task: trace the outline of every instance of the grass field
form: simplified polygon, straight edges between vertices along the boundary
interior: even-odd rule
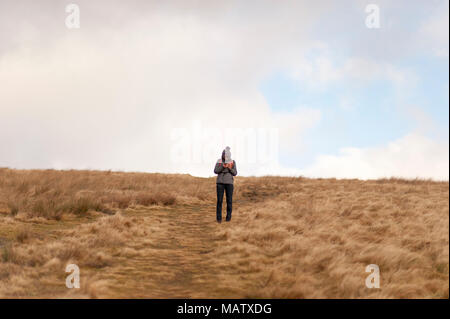
[[[371,181],[274,177],[236,177],[233,216],[231,223],[216,224],[215,219],[215,179],[178,175],[87,171],[18,170],[3,168],[0,172],[0,298],[128,298],[432,298],[449,298],[449,183],[421,180],[383,179]],[[65,266],[70,263],[78,264],[81,271],[81,289],[67,289]],[[380,269],[380,288],[368,289],[365,284],[365,267],[376,263]]]

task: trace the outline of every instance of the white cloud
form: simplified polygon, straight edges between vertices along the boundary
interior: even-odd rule
[[[326,177],[371,179],[389,177],[416,178],[432,178],[438,180],[449,180],[449,150],[448,143],[444,142],[439,142],[418,134],[412,133],[386,145],[377,147],[361,148],[345,148],[341,150],[339,155],[323,155],[318,157],[314,164],[304,170],[298,171],[299,174],[312,177]]]
[[[442,1],[440,5],[436,6],[432,14],[427,20],[423,22],[419,32],[420,39],[422,43],[428,47],[436,56],[446,58],[448,59],[449,55],[449,1]]]
[[[330,2],[293,1],[283,5],[262,1],[257,4],[244,1],[211,2],[207,4],[187,1],[174,2],[120,1],[96,2],[80,0],[81,29],[67,30],[64,24],[64,6],[53,1],[29,2],[24,8],[13,1],[0,3],[0,127],[0,166],[27,168],[88,168],[190,173],[203,176],[211,175],[212,165],[227,142],[224,137],[208,154],[204,164],[173,165],[169,159],[173,142],[170,137],[173,128],[182,127],[189,128],[197,120],[206,127],[217,128],[222,132],[227,128],[279,128],[279,151],[296,157],[302,150],[302,141],[308,129],[315,126],[321,118],[320,112],[307,106],[302,106],[284,113],[272,111],[258,88],[264,76],[281,69],[294,70],[299,80],[314,88],[325,88],[332,83],[369,81],[373,79],[384,79],[402,88],[415,84],[415,75],[409,70],[368,57],[349,57],[337,61],[327,44],[314,38],[314,27],[324,14],[341,6]],[[275,161],[267,165],[238,164],[240,171],[247,175],[303,173],[324,176],[354,176],[367,178],[380,175],[419,175],[440,176],[436,168],[448,163],[448,153],[443,157],[440,144],[417,135],[412,135],[383,148],[350,149],[337,156],[323,156],[312,166],[304,171],[283,167]],[[397,156],[406,161],[410,153],[419,159],[410,161],[408,173]],[[306,55],[311,49],[326,53],[306,59]],[[439,26],[432,25],[423,29],[433,33]],[[336,21],[325,21],[330,24],[339,24],[340,15],[336,13]],[[343,108],[353,103],[350,99],[342,103]]]
[[[371,58],[354,57],[350,57],[340,64],[327,54],[328,49],[324,49],[319,55],[311,59],[301,58],[297,60],[293,69],[292,74],[293,78],[312,89],[325,90],[330,84],[345,83],[365,83],[376,80],[383,80],[389,82],[397,89],[413,88],[418,82],[418,76],[410,69],[403,67],[398,67],[389,63],[376,61]]]
[[[261,78],[288,61],[287,57],[309,45],[306,28],[321,6],[312,6],[307,13],[302,2],[291,7],[262,5],[259,15],[243,14],[236,7],[201,8],[189,15],[178,6],[160,8],[127,20],[127,8],[123,14],[125,18],[120,26],[108,25],[106,29],[82,19],[93,9],[86,3],[81,3],[81,29],[48,34],[54,39],[40,46],[36,38],[45,36],[26,24],[21,31],[23,42],[0,55],[0,81],[2,85],[0,116],[0,165],[23,168],[91,168],[170,172],[177,171],[209,176],[211,169],[210,164],[215,162],[224,145],[217,141],[216,152],[210,163],[201,167],[193,165],[179,166],[170,162],[171,130],[177,127],[190,127],[192,122],[201,121],[206,126],[223,130],[228,127],[247,128],[279,128],[280,149],[286,150],[297,149],[306,129],[317,123],[321,113],[307,107],[300,107],[284,114],[272,111],[258,89]],[[285,25],[278,25],[280,14],[287,25],[302,25],[306,30],[292,28],[290,32]],[[103,8],[102,16],[115,9],[108,6]],[[222,10],[238,10],[230,15],[223,14]],[[293,36],[302,36],[302,40],[292,41]],[[250,175],[254,167],[247,167]],[[253,7],[243,9],[252,11]],[[294,6],[298,11],[292,12]]]

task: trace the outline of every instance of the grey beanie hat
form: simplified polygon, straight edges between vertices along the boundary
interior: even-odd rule
[[[224,155],[225,159],[225,163],[231,163],[234,161],[231,159],[231,155],[230,148],[228,145],[223,152],[225,156]]]

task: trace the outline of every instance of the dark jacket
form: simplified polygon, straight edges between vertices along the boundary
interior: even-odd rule
[[[232,169],[226,168],[223,167],[223,163],[221,158],[216,162],[214,170],[214,174],[218,174],[216,183],[227,184],[233,184],[234,180],[234,176],[238,175],[237,174],[236,162],[233,159],[233,167]]]

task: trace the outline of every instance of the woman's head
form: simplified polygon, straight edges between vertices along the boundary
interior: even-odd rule
[[[230,163],[232,162],[230,148],[228,145],[223,151],[222,154],[222,161],[225,163]]]

